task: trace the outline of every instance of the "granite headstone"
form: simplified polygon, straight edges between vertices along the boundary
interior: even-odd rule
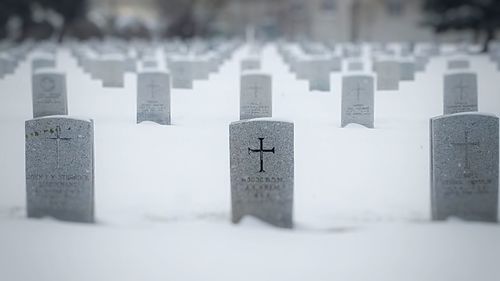
[[[94,222],[94,151],[93,120],[76,119],[60,116],[53,117],[42,117],[26,121],[25,125],[26,149],[26,178],[27,212],[28,217],[39,217],[50,216],[58,219],[79,222]]]
[[[254,216],[266,222],[279,227],[289,228],[293,227],[293,203],[294,181],[294,128],[293,123],[261,119],[233,122],[230,126],[230,164],[232,211],[232,222],[237,223],[246,215]]]
[[[432,219],[437,220],[443,220],[449,217],[456,217],[467,220],[487,221],[496,222],[498,218],[498,203],[499,143],[499,122],[497,116],[475,113],[459,113],[457,114],[440,116],[430,120],[431,156],[431,193]]]

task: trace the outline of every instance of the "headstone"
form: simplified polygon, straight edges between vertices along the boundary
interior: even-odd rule
[[[294,129],[293,123],[268,120],[263,119],[233,122],[230,126],[230,150],[232,217],[232,222],[237,223],[246,215],[254,216],[266,222],[279,227],[289,228],[293,227],[293,202],[294,180]]]
[[[411,61],[402,61],[404,62],[400,62],[400,80],[403,81],[414,81],[415,79],[415,72],[416,66],[415,68],[415,63]]]
[[[311,91],[315,90],[320,91],[330,91],[330,76],[331,70],[330,61],[325,59],[314,59],[309,61],[308,67],[309,67],[308,71],[309,75],[308,77],[309,81],[309,90]]]
[[[455,69],[468,69],[470,66],[470,64],[468,60],[462,59],[455,59],[457,60],[452,60],[448,61],[448,69],[452,70]]]
[[[476,113],[461,113],[433,118],[430,123],[431,148],[431,191],[432,219],[437,220],[443,220],[449,217],[456,217],[468,220],[486,221],[497,222],[498,202],[499,144],[499,122],[497,117],[489,115]]]
[[[341,126],[344,127],[349,124],[354,123],[362,125],[369,128],[374,128],[374,81],[373,77],[365,75],[354,75],[352,76],[344,76],[342,82],[342,117],[341,115],[342,122]]]
[[[48,54],[38,54],[33,57],[31,65],[32,67],[32,72],[34,72],[40,69],[45,68],[55,68],[56,66],[56,60],[55,56]]]
[[[193,72],[192,65],[191,61],[184,59],[176,59],[170,61],[169,66],[172,77],[172,88],[185,89],[193,89]]]
[[[444,107],[444,114],[450,114],[464,112],[478,111],[478,101],[477,78],[476,74],[472,73],[456,73],[452,74],[448,74],[444,76],[444,99],[443,103]]]
[[[399,62],[395,61],[380,61],[375,63],[375,68],[377,76],[377,90],[399,90],[400,73],[400,69]]]
[[[53,115],[67,115],[68,113],[67,95],[65,74],[59,72],[48,70],[38,70],[32,77],[32,91],[33,113],[34,118]]]
[[[265,117],[272,117],[272,80],[271,76],[263,73],[248,72],[248,73],[241,75],[240,92],[240,120]]]
[[[25,127],[26,137],[26,182],[27,204],[27,215],[34,218],[50,216],[58,219],[79,222],[94,222],[94,182],[93,121],[58,116],[56,117],[44,117],[26,121]]]
[[[115,54],[109,54],[103,55],[99,62],[98,66],[99,68],[98,73],[98,78],[102,79],[102,83],[103,87],[124,87],[125,63],[125,59],[121,55]]]
[[[257,57],[248,57],[250,58],[246,58],[241,61],[241,71],[255,70],[259,70],[261,67],[261,63],[259,58]]]
[[[166,72],[161,72],[143,72],[138,74],[137,93],[137,123],[140,123],[144,121],[150,121],[165,125],[170,125],[171,121],[170,100],[170,87],[169,74]]]
[[[348,71],[362,71],[363,69],[363,62],[361,61],[350,61],[347,63],[347,67]]]

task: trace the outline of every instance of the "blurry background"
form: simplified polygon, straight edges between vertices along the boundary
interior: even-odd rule
[[[0,0],[0,37],[21,40],[29,38],[62,40],[68,38],[86,39],[95,37],[112,36],[126,39],[137,38],[155,39],[166,37],[176,37],[185,38],[215,36],[243,36],[249,31],[261,40],[278,38],[347,41],[452,41],[483,42],[493,39],[500,23],[500,1],[496,0]]]

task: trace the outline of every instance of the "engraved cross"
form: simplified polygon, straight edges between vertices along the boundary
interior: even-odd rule
[[[57,126],[55,132],[56,130],[56,135],[55,137],[51,137],[48,139],[56,140],[56,145],[57,163],[57,168],[61,167],[60,166],[60,143],[62,140],[65,141],[71,140],[72,138],[65,137],[61,137],[60,133],[61,131],[61,127],[59,126]]]
[[[470,148],[475,147],[477,147],[481,144],[478,142],[470,142],[469,139],[469,131],[465,131],[465,141],[461,143],[452,143],[452,145],[462,148],[464,148],[465,152],[465,169],[464,173],[467,173],[468,170],[469,172],[471,168],[470,161],[470,157],[469,152],[470,154]]]
[[[460,93],[459,92],[460,101],[463,101],[465,99],[465,95],[466,89],[470,88],[464,84],[463,80],[459,80],[461,81],[455,87],[455,89],[459,91]]]
[[[248,148],[248,152],[249,156],[251,153],[259,153],[260,155],[260,169],[259,173],[261,172],[265,172],[264,167],[264,153],[268,152],[269,153],[275,153],[275,149],[274,147],[271,149],[264,149],[263,144],[263,142],[264,138],[258,138],[260,142],[260,148],[258,149],[254,149]]]

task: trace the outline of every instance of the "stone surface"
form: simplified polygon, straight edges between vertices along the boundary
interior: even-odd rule
[[[261,67],[261,62],[259,58],[246,58],[241,61],[241,67],[240,65],[241,71],[254,70],[259,70]]]
[[[416,67],[414,62],[411,62],[405,61],[400,63],[400,80],[403,81],[414,81],[415,79],[415,71]]]
[[[241,75],[240,92],[240,120],[265,117],[272,117],[272,79],[270,75],[259,73],[252,73],[254,72]]]
[[[99,60],[98,67],[98,76],[102,81],[103,87],[124,87],[124,78],[126,65],[125,64],[125,60],[122,56],[116,55],[105,55]]]
[[[448,74],[444,76],[444,93],[443,98],[444,114],[450,114],[464,112],[469,112],[478,111],[478,102],[477,79],[477,75],[473,73],[456,73],[452,74]]]
[[[32,94],[33,116],[34,118],[53,115],[67,115],[68,113],[67,95],[65,74],[58,72],[46,70],[39,70],[32,75]]]
[[[441,116],[431,119],[430,126],[431,148],[431,191],[432,219],[437,220],[443,220],[452,216],[467,220],[488,221],[496,222],[498,214],[499,130],[498,117],[474,113],[461,113],[459,114]]]
[[[165,125],[169,125],[171,122],[170,97],[170,88],[169,73],[156,71],[154,72],[143,72],[138,74],[137,91],[137,123],[140,123],[144,121],[150,121]]]
[[[377,90],[399,90],[400,72],[400,67],[399,62],[395,61],[380,61],[375,63],[375,70],[377,74]]]
[[[33,73],[34,72],[40,69],[47,68],[52,68],[56,67],[56,61],[55,57],[51,55],[46,54],[48,55],[42,54],[44,55],[38,55],[34,57],[31,63],[32,69]]]
[[[331,62],[326,59],[315,59],[310,61],[309,60],[308,68],[309,90],[312,91],[314,90],[319,91],[330,91],[330,84]]]
[[[347,70],[350,71],[362,71],[364,66],[362,61],[349,61],[347,64]]]
[[[341,116],[342,122],[341,126],[344,127],[351,123],[359,124],[369,128],[374,128],[374,81],[373,77],[365,75],[354,75],[352,76],[345,76],[342,80],[342,114]]]
[[[193,75],[192,62],[188,60],[177,59],[170,61],[169,66],[172,77],[172,88],[185,89],[192,89],[193,85]]]
[[[246,215],[254,216],[266,222],[279,227],[289,228],[293,227],[294,157],[294,128],[293,123],[268,120],[263,119],[233,122],[230,126],[230,165],[231,183],[232,217],[233,223],[237,223]]]
[[[468,69],[470,66],[470,64],[468,60],[462,59],[455,59],[457,60],[452,60],[448,61],[447,67],[451,70],[452,69]]]
[[[60,116],[56,117],[45,117],[29,120],[25,122],[26,144],[26,179],[27,211],[28,217],[39,217],[50,216],[58,219],[79,222],[94,222],[94,179],[93,124],[92,120],[83,120]]]

